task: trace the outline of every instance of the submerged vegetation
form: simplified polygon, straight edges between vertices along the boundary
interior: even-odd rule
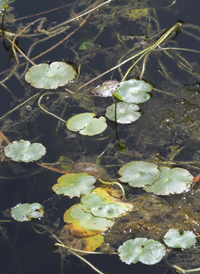
[[[3,98],[1,108],[5,113],[0,116],[1,168],[2,199],[2,223],[0,229],[13,255],[19,273],[25,273],[13,248],[16,239],[10,240],[4,228],[8,229],[11,223],[18,228],[16,234],[26,225],[38,234],[48,233],[53,241],[55,250],[61,254],[62,260],[68,260],[67,254],[71,254],[80,259],[98,273],[103,273],[82,256],[90,254],[119,255],[119,259],[129,265],[139,261],[147,265],[157,264],[163,259],[168,267],[173,267],[179,272],[199,271],[199,242],[198,237],[200,232],[199,197],[199,165],[200,161],[199,148],[199,81],[200,77],[198,61],[200,51],[186,46],[185,40],[190,40],[192,45],[199,40],[200,27],[189,22],[176,21],[167,26],[163,26],[162,17],[172,13],[177,1],[168,1],[161,7],[160,1],[153,0],[150,7],[148,1],[96,0],[82,0],[67,4],[58,10],[67,8],[68,20],[60,22],[47,21],[41,13],[20,18],[15,18],[12,2],[0,1],[1,17],[1,32],[3,48],[9,52],[7,63],[0,73]],[[11,191],[6,189],[8,179],[10,184],[15,185]],[[61,274],[65,266],[61,261]],[[57,9],[46,11],[47,15]],[[25,40],[30,44],[27,48]],[[10,199],[6,195],[10,191]],[[21,186],[21,182],[27,186]]]

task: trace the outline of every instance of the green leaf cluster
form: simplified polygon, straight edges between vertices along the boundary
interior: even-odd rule
[[[160,167],[160,169],[157,165],[140,161],[136,161],[125,164],[118,172],[121,176],[120,181],[126,183],[127,183],[131,186],[136,187],[144,187],[144,190],[148,192],[152,192],[157,195],[179,194],[189,189],[193,181],[193,177],[191,173],[185,169],[181,168]]]

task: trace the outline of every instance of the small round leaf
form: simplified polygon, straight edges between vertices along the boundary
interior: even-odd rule
[[[165,244],[169,246],[169,247],[176,248],[181,248],[186,249],[190,247],[196,242],[196,238],[195,234],[191,231],[189,231],[185,230],[181,231],[181,235],[178,230],[173,229],[169,229],[167,233],[165,235],[163,241],[164,239]]]
[[[43,217],[44,211],[43,212],[43,207],[42,205],[38,203],[33,203],[31,204],[27,203],[23,203],[25,204],[20,204],[15,207],[11,210],[11,216],[16,220],[22,222],[26,221],[30,221],[32,219],[37,219],[41,217]]]
[[[116,108],[116,119],[118,123],[125,124],[129,124],[137,120],[138,120],[141,115],[138,111],[139,109],[138,105],[133,104],[131,103],[122,102],[115,104],[115,103],[107,107],[106,112],[106,117],[113,121],[115,121],[115,106]]]
[[[151,192],[152,192],[157,195],[179,194],[189,189],[193,181],[193,177],[190,173],[190,172],[182,168],[175,168],[171,169],[167,167],[161,167],[160,170],[161,170],[161,174],[159,180],[158,180],[153,184],[151,186],[147,186],[144,191]]]
[[[67,174],[62,176],[58,178],[57,183],[52,187],[53,191],[57,194],[63,194],[70,197],[75,197],[75,196],[79,197],[81,195],[90,193],[93,188],[93,184],[94,184],[96,180],[95,177],[92,176],[87,174],[88,173],[80,173],[76,174],[74,173],[70,173],[72,174]]]
[[[136,239],[131,239],[127,241],[121,246],[120,246],[118,250],[121,261],[126,263],[127,264],[136,263],[139,261],[147,265],[152,265],[158,263],[164,256],[166,252],[166,249],[164,245],[163,245],[159,242],[152,239],[142,238],[134,238]]]
[[[94,135],[99,134],[105,130],[107,126],[105,117],[95,118],[96,115],[93,113],[81,113],[83,114],[78,114],[72,117],[68,120],[66,125],[69,130],[72,131],[79,131],[80,134],[85,135],[93,136]]]
[[[140,161],[135,161],[127,164],[122,167],[118,172],[122,177],[120,179],[121,182],[130,183],[128,184],[134,187],[142,187],[146,185],[147,184],[151,184],[153,183],[159,178],[160,172],[157,166],[157,165]]]
[[[151,85],[142,80],[139,80],[131,79],[127,81],[125,81],[120,83],[120,86],[119,86],[114,94],[118,95],[120,96],[115,96],[119,98],[121,97],[122,98],[124,102],[133,103],[137,104],[140,103],[147,101],[150,97],[150,95],[148,94],[152,89]]]
[[[5,155],[12,160],[18,162],[28,162],[35,161],[41,158],[46,153],[46,149],[43,145],[39,143],[35,143],[31,144],[30,143],[29,141],[20,140],[18,141],[14,141],[12,142],[4,148]]]
[[[59,87],[63,86],[69,83],[69,81],[73,80],[76,74],[76,72],[72,66],[64,62],[53,62],[49,65],[50,64],[42,64],[36,65],[30,68],[26,74],[25,76],[25,80],[33,86],[37,88],[51,89],[55,89]]]

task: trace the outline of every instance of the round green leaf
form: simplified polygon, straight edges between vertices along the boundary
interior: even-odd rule
[[[28,221],[29,221],[34,218],[35,219],[39,219],[37,218],[43,217],[44,211],[43,212],[43,207],[42,205],[38,203],[33,203],[31,204],[27,203],[23,203],[25,204],[20,204],[15,207],[11,210],[11,216],[16,220],[21,222]]]
[[[196,237],[194,233],[192,231],[182,230],[180,235],[178,230],[173,229],[169,229],[167,233],[165,235],[163,241],[164,239],[165,244],[169,246],[169,247],[176,248],[181,248],[186,249],[192,246],[196,241]]]
[[[93,188],[93,184],[94,184],[96,180],[95,177],[92,176],[87,174],[88,173],[80,173],[76,174],[74,173],[70,173],[72,174],[67,174],[62,176],[58,178],[57,183],[52,187],[53,191],[57,194],[63,194],[67,196],[72,197],[76,196],[78,197],[81,195],[90,193]]]
[[[50,64],[42,64],[36,65],[30,68],[26,74],[25,76],[25,80],[33,86],[37,88],[51,89],[55,89],[59,87],[63,86],[69,83],[69,81],[73,80],[76,74],[76,72],[72,66],[64,62],[53,62],[49,65]]]
[[[102,200],[98,195],[91,193],[91,194],[83,196],[80,202],[84,204],[86,209],[87,209],[87,212],[90,212],[95,216],[99,217],[112,218],[110,219],[119,217],[128,211],[131,211],[133,207],[132,204],[120,202],[107,202]]]
[[[7,1],[5,0],[0,0],[0,11],[4,10],[4,6],[6,6],[7,5]]]
[[[140,238],[133,239],[131,239],[127,241],[121,246],[120,246],[118,250],[121,261],[126,263],[127,264],[136,263],[139,261],[147,265],[152,265],[158,263],[164,256],[166,252],[166,249],[164,245],[163,245],[159,242],[152,239]]]
[[[91,213],[86,212],[85,213],[86,209],[83,204],[78,204],[71,207],[70,212],[70,220],[65,218],[66,212],[64,215],[64,221],[72,223],[75,221],[77,222],[78,220],[79,226],[80,226],[84,228],[99,231],[106,231],[108,228],[113,226],[114,222],[105,218],[101,218],[93,216]]]
[[[122,98],[124,102],[134,103],[136,104],[141,103],[147,101],[150,97],[151,96],[147,93],[150,92],[152,90],[151,85],[142,80],[139,80],[131,79],[127,81],[125,81],[120,83],[120,86],[119,86],[114,94],[119,95],[115,97],[121,98],[120,97]]]
[[[152,192],[157,195],[179,194],[189,189],[193,181],[193,177],[190,173],[190,172],[182,168],[175,168],[171,169],[167,167],[161,167],[160,170],[161,170],[161,174],[159,180],[156,181],[153,185],[149,186],[148,186],[144,189],[148,192]]]
[[[122,167],[118,172],[122,177],[120,179],[121,182],[130,183],[128,184],[134,187],[142,187],[146,185],[147,184],[151,184],[153,183],[159,178],[160,172],[157,166],[157,165],[140,161],[135,161],[127,164]]]
[[[41,158],[46,153],[46,149],[43,145],[39,143],[35,143],[31,144],[30,143],[29,141],[20,140],[18,141],[14,141],[12,142],[4,148],[4,150],[6,157],[10,158],[14,161],[19,162],[28,162],[35,161]]]
[[[83,114],[78,114],[72,117],[68,120],[66,125],[69,130],[72,131],[79,131],[79,133],[83,135],[87,135],[92,136],[96,134],[99,134],[105,130],[107,126],[105,117],[95,118],[96,115],[93,113],[81,113]]]
[[[119,82],[115,80],[111,80],[103,82],[103,84],[98,86],[92,90],[92,93],[96,95],[97,96],[104,97],[108,97],[113,95],[113,94],[116,90],[119,85]]]
[[[115,121],[115,105],[116,107],[116,119],[118,123],[125,124],[129,124],[137,120],[138,120],[141,115],[138,111],[139,109],[138,105],[133,104],[131,103],[122,102],[115,104],[115,103],[107,107],[106,112],[106,117],[113,121]]]

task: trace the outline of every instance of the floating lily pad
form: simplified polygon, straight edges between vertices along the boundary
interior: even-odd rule
[[[120,246],[118,250],[121,261],[124,262],[129,265],[132,263],[136,263],[139,261],[147,265],[152,265],[157,263],[162,260],[166,252],[166,249],[164,245],[163,245],[159,242],[152,239],[142,238],[136,238],[135,240],[131,239],[127,241],[121,246]]]
[[[15,207],[11,210],[11,216],[16,220],[22,222],[26,221],[30,221],[32,219],[37,219],[41,217],[43,217],[44,211],[43,212],[43,207],[42,205],[38,203],[33,203],[31,204],[27,203],[23,203],[25,204],[20,204]]]
[[[36,65],[30,68],[26,74],[25,76],[25,80],[33,86],[37,88],[50,89],[55,89],[59,87],[63,86],[69,83],[69,81],[73,80],[76,74],[76,72],[72,66],[64,62],[53,62],[49,65],[50,64],[42,64]]]
[[[126,213],[127,212],[132,210],[133,206],[131,203],[117,202],[119,200],[115,198],[116,202],[112,201],[108,201],[111,199],[107,199],[106,200],[107,194],[106,192],[106,196],[103,200],[99,195],[92,192],[91,194],[83,196],[81,200],[81,201],[85,206],[87,212],[91,212],[94,216],[101,217],[110,218],[110,219],[119,217]],[[101,197],[102,196],[102,192],[100,192]],[[113,196],[112,199],[113,201]]]
[[[114,222],[105,218],[101,218],[93,216],[91,213],[85,212],[87,210],[83,204],[77,204],[68,209],[64,214],[64,220],[65,222],[73,224],[73,230],[75,231],[79,231],[84,235],[88,235],[90,229],[91,230],[97,232],[104,232],[109,228],[113,226]]]
[[[28,162],[35,161],[41,158],[46,153],[46,149],[43,145],[39,143],[35,143],[31,144],[30,143],[29,141],[20,140],[18,141],[14,141],[12,142],[4,148],[4,151],[6,156],[14,161],[19,162]]]
[[[105,130],[107,126],[105,117],[95,118],[96,115],[93,113],[81,113],[83,114],[78,114],[74,116],[69,119],[66,125],[69,130],[72,131],[79,131],[80,134],[85,135],[93,136],[94,135],[99,134]]]
[[[111,80],[103,82],[103,84],[98,86],[92,90],[92,93],[96,95],[97,96],[104,97],[108,97],[113,95],[113,94],[116,90],[119,85],[119,82],[115,80]]]
[[[181,248],[186,249],[192,246],[196,241],[196,235],[191,231],[186,230],[182,230],[180,234],[179,231],[174,229],[169,229],[167,233],[165,235],[163,241],[164,239],[165,244],[169,246],[169,247],[176,248]]]
[[[81,195],[90,193],[93,188],[93,184],[94,184],[96,180],[95,177],[92,176],[87,174],[88,173],[81,173],[75,174],[77,173],[70,173],[72,174],[67,174],[62,176],[58,178],[57,183],[52,187],[53,191],[57,194],[63,194],[67,196],[72,197],[76,196],[78,197]]]
[[[146,185],[147,184],[149,185],[153,183],[159,178],[160,172],[157,166],[157,165],[140,161],[135,161],[127,164],[122,167],[118,172],[122,177],[120,179],[121,182],[130,183],[128,184],[134,187],[142,187]]]
[[[145,187],[145,191],[150,192],[152,192],[157,195],[179,194],[189,189],[193,181],[193,177],[190,173],[190,172],[184,169],[180,168],[175,168],[171,169],[167,167],[162,167],[160,168],[161,172],[160,177],[155,183],[150,186]]]
[[[120,85],[114,93],[114,95],[120,99],[120,96],[124,102],[132,103],[136,104],[141,103],[147,101],[150,97],[149,93],[152,89],[151,85],[142,80],[139,80],[131,79],[127,81],[125,81],[120,83]]]
[[[139,109],[138,105],[130,103],[122,102],[116,104],[115,103],[107,107],[106,112],[106,117],[113,121],[115,121],[115,106],[116,108],[116,119],[118,123],[125,124],[129,124],[137,120],[138,120],[141,115],[138,111]]]

